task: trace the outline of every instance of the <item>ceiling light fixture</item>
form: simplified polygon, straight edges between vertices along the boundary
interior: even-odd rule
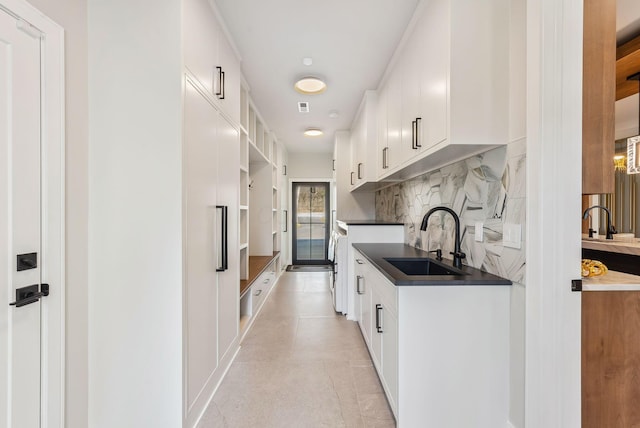
[[[305,77],[300,79],[295,83],[294,87],[297,92],[304,94],[319,94],[325,91],[327,86],[325,82],[319,78],[315,77]]]
[[[314,137],[321,136],[324,134],[323,131],[317,128],[309,128],[304,131],[304,135],[310,137]]]

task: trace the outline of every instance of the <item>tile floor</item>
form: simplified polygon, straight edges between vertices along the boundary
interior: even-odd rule
[[[198,427],[252,428],[379,427],[392,428],[396,425],[357,324],[334,312],[328,287],[329,274],[323,272],[303,273],[285,272],[280,278],[241,345],[241,349]]]

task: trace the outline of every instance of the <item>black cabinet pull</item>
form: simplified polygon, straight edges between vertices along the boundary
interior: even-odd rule
[[[286,176],[287,174],[287,165],[283,165],[283,175]]]
[[[39,285],[35,284],[16,289],[16,300],[8,305],[12,306],[21,307],[39,301],[41,297],[49,296],[49,284],[44,283]],[[40,291],[37,290],[40,288]]]
[[[382,320],[382,310],[383,308],[381,304],[376,304],[376,328],[378,333],[383,333],[382,324],[381,326]]]
[[[220,210],[221,214],[221,242],[220,249],[221,257],[219,266],[216,269],[217,272],[226,271],[228,268],[228,206],[216,206],[216,210]]]
[[[283,232],[287,232],[288,230],[288,215],[287,210],[283,210],[284,216],[284,228]]]
[[[356,282],[356,289],[357,293],[361,295],[364,294],[364,291],[362,291],[361,286],[361,281],[363,278],[363,276],[359,275],[357,275]]]
[[[335,165],[336,160],[334,159],[331,161],[333,162],[332,165],[332,170],[334,171],[336,170]]]
[[[221,71],[221,96],[218,98],[222,100],[225,99],[225,72],[223,71]]]
[[[223,81],[222,75],[223,77],[222,67],[218,66],[216,66],[216,68],[218,76],[218,85],[217,92],[215,92],[215,95],[219,97],[222,95],[222,79]]]
[[[351,172],[351,176],[350,174],[351,180],[350,178],[351,185],[354,185],[354,172]]]
[[[412,122],[412,149],[417,149],[416,144],[416,128],[417,124],[415,120],[413,121]]]
[[[358,163],[358,170],[357,168],[358,174],[358,179],[362,179],[362,165],[363,165],[362,163]]]
[[[419,126],[421,119],[419,116],[415,121],[415,143],[416,149],[422,147],[420,143],[419,142]]]

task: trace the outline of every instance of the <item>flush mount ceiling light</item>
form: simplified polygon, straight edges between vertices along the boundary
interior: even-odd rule
[[[326,83],[319,78],[315,77],[304,77],[297,81],[294,86],[295,90],[300,93],[305,94],[319,94],[325,91],[326,87],[327,87]]]
[[[308,129],[304,131],[304,135],[310,137],[315,137],[323,135],[323,131],[317,128],[308,128]]]

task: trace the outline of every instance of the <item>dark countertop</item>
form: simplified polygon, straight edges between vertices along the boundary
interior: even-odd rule
[[[372,220],[336,220],[339,222],[344,223],[347,225],[354,225],[352,226],[361,225],[368,225],[366,226],[375,225],[402,225],[405,223],[388,221]]]
[[[463,286],[486,285],[512,285],[510,280],[497,276],[463,264],[461,271],[466,275],[414,275],[408,276],[384,259],[387,258],[430,258],[433,262],[453,271],[458,270],[452,266],[452,260],[446,259],[435,261],[431,254],[416,248],[403,244],[371,243],[367,244],[353,244],[354,248],[361,252],[367,260],[383,274],[390,281],[397,286],[428,285]]]

